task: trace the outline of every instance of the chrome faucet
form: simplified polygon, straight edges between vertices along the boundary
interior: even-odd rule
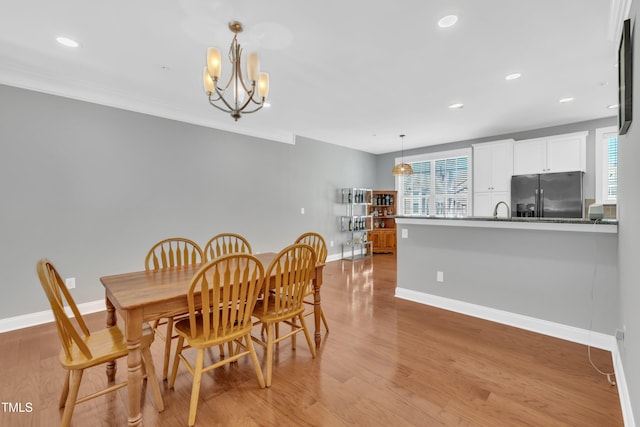
[[[498,212],[498,207],[502,204],[504,204],[507,209],[508,217],[510,220],[511,218],[511,210],[508,204],[504,201],[499,201],[496,205],[493,212],[493,217],[496,218],[497,218]]]

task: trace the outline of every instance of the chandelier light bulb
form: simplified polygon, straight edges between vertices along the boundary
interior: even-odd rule
[[[214,93],[214,82],[210,75],[207,68],[206,65],[203,69],[203,81],[205,93],[210,94]]]
[[[253,52],[248,55],[247,60],[247,76],[250,81],[254,82],[258,80],[259,70],[259,57],[257,53]]]
[[[211,77],[215,79],[219,78],[221,73],[221,57],[220,50],[214,47],[212,47],[207,49],[207,66],[208,72]]]

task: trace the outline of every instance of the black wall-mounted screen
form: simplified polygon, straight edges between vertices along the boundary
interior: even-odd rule
[[[631,30],[631,21],[628,19],[623,22],[623,29],[618,54],[619,100],[618,127],[618,133],[622,135],[626,134],[631,123],[632,119],[632,115],[633,65]]]

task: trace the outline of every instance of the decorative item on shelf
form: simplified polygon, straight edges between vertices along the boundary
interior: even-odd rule
[[[403,134],[400,135],[401,139],[402,145],[401,163],[397,164],[393,169],[393,176],[411,175],[413,174],[413,170],[411,165],[404,163],[403,154],[404,149],[403,148],[403,138],[406,136]]]
[[[269,90],[269,75],[259,70],[259,58],[257,53],[250,53],[247,58],[247,76],[249,84],[245,82],[241,69],[241,57],[242,49],[237,40],[237,34],[243,31],[241,22],[233,21],[228,24],[234,35],[229,51],[229,59],[232,65],[231,77],[223,87],[218,85],[221,72],[221,57],[219,48],[210,47],[207,51],[207,66],[204,67],[203,76],[204,89],[208,96],[210,104],[224,112],[230,113],[236,122],[243,113],[253,113],[264,107]],[[258,106],[252,110],[246,109],[252,104]],[[231,100],[225,98],[230,93]],[[256,98],[256,85],[258,98]]]
[[[340,188],[338,194],[338,202],[345,206],[345,214],[340,216],[340,230],[349,233],[348,239],[342,244],[341,259],[354,260],[370,256],[373,254],[372,249],[373,245],[368,234],[375,226],[374,215],[371,207],[374,203],[372,190],[363,188]]]

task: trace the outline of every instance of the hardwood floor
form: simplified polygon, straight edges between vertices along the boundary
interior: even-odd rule
[[[269,389],[260,389],[248,358],[205,375],[202,382],[196,425],[205,426],[623,426],[617,390],[590,365],[585,346],[395,298],[395,255],[377,255],[372,258],[354,262],[340,261],[327,263],[322,293],[323,307],[332,332],[325,334],[316,359],[312,359],[304,340],[299,339],[296,352],[288,343],[281,344],[274,360],[273,386]],[[58,362],[59,345],[54,324],[0,334],[1,402],[32,403],[32,412],[10,413],[4,403],[0,418],[0,426],[57,426],[61,420],[57,404],[65,375]],[[174,390],[163,388],[165,412],[155,412],[150,389],[145,389],[143,414],[146,426],[186,426],[192,378],[181,365]],[[122,426],[127,424],[126,389],[77,406],[71,424],[77,426]],[[106,383],[104,368],[90,370],[83,379],[82,394]],[[611,354],[604,351],[592,349],[592,359],[601,370],[612,371]],[[152,348],[156,368],[162,366],[163,342],[157,339]],[[87,316],[91,328],[104,326],[104,313]],[[126,376],[126,361],[118,363],[117,380]],[[216,349],[209,356],[219,357]]]

